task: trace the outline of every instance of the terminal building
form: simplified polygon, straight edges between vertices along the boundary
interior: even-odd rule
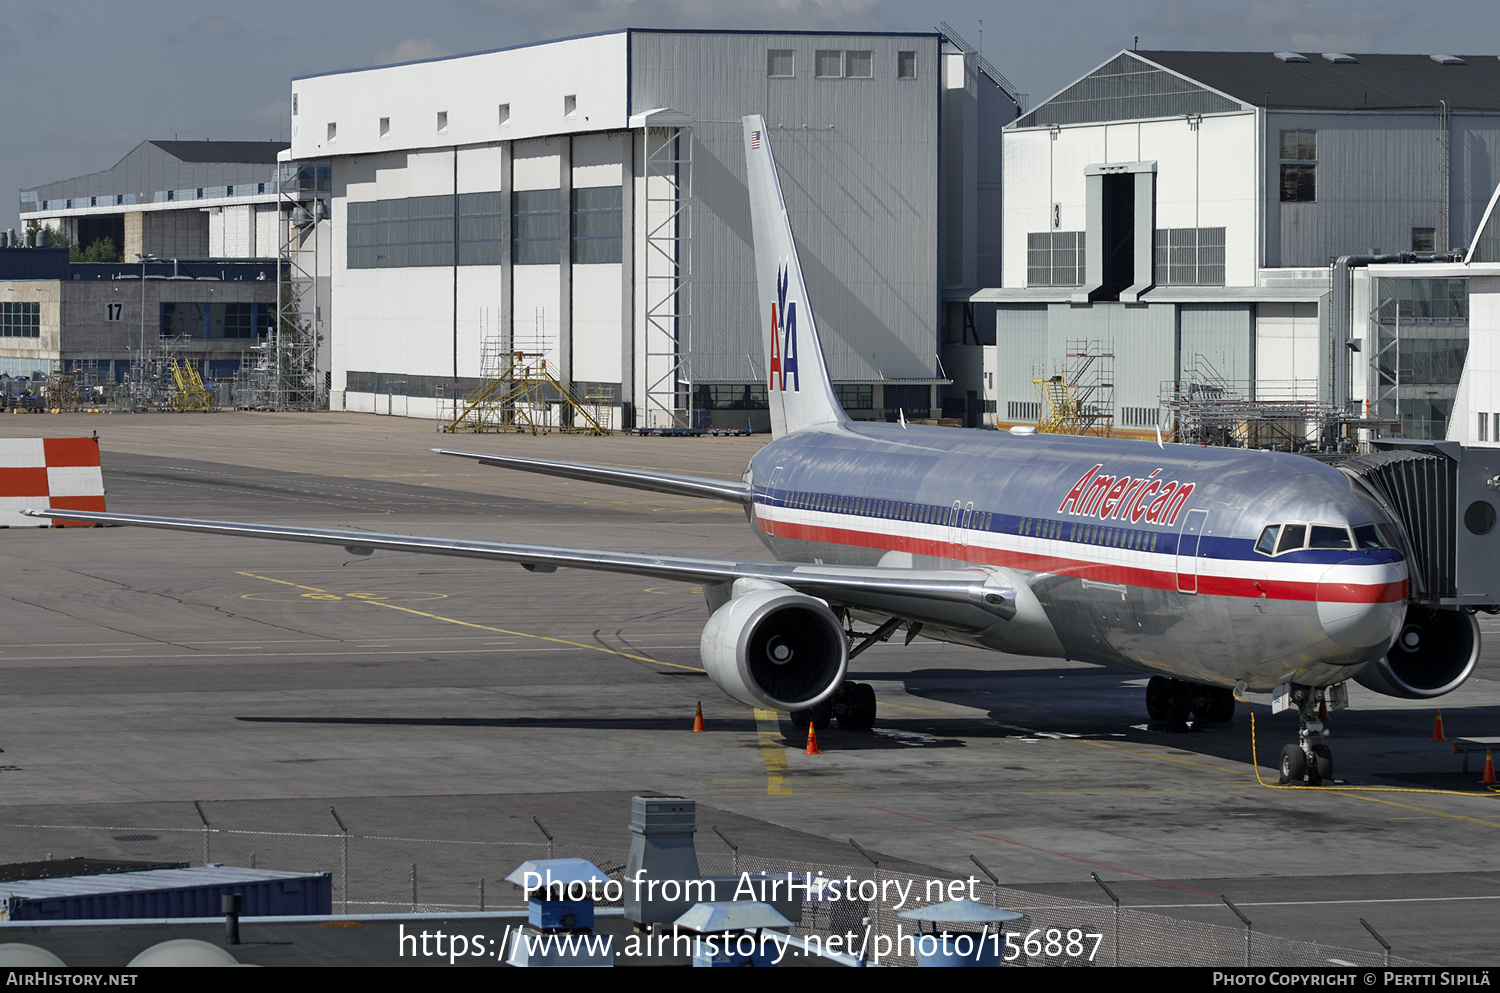
[[[332,406],[432,417],[450,392],[497,373],[513,352],[546,358],[549,373],[603,404],[614,427],[702,424],[766,427],[765,382],[743,161],[742,115],[764,113],[840,397],[855,417],[933,416],[948,376],[939,356],[942,287],[988,285],[1000,279],[999,136],[1020,109],[1012,85],[960,41],[941,34],[779,33],[629,30],[459,57],[299,78],[293,82],[292,160],[329,163],[332,180]]]

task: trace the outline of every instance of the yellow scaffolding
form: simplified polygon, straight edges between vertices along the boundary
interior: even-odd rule
[[[455,397],[453,415],[440,429],[447,432],[529,432],[535,435],[554,431],[606,435],[612,433],[605,422],[605,406],[597,396],[583,397],[548,371],[543,353],[509,352],[509,363],[502,373],[486,380],[470,397]]]
[[[1044,369],[1034,369],[1033,385],[1037,392],[1041,415],[1036,429],[1042,433],[1111,436],[1114,413],[1113,352],[1111,343],[1083,340],[1068,340],[1066,362],[1049,377]]]
[[[196,365],[189,361],[180,361],[175,355],[171,360],[171,367],[175,384],[175,388],[172,398],[172,406],[174,410],[199,412],[213,410],[215,405],[212,396],[204,385]]]

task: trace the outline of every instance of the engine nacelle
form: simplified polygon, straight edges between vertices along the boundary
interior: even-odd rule
[[[755,707],[783,711],[808,709],[829,698],[844,680],[848,662],[848,645],[839,620],[825,602],[774,583],[755,583],[752,589],[730,599],[713,613],[701,636],[701,658],[713,683],[739,702]]]
[[[1438,610],[1411,604],[1396,640],[1384,657],[1361,670],[1354,680],[1365,687],[1385,695],[1409,699],[1433,698],[1450,692],[1467,680],[1476,665],[1480,649],[1480,631],[1474,615],[1464,610]]]

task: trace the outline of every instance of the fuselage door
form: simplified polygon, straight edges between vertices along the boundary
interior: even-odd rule
[[[1196,509],[1188,512],[1181,527],[1176,554],[1177,588],[1180,593],[1196,594],[1198,590],[1198,556],[1208,511],[1204,509]]]
[[[765,500],[766,511],[761,514],[762,531],[768,535],[776,535],[774,516],[776,512],[775,503],[781,496],[780,487],[784,466],[776,466],[771,475],[767,488]]]

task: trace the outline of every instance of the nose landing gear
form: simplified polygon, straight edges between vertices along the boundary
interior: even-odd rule
[[[1273,714],[1296,706],[1299,716],[1298,742],[1284,746],[1280,756],[1280,783],[1284,785],[1321,785],[1334,783],[1332,752],[1323,740],[1329,734],[1324,722],[1328,712],[1343,709],[1347,704],[1347,687],[1343,682],[1326,687],[1314,687],[1297,684],[1284,685],[1273,697]]]

